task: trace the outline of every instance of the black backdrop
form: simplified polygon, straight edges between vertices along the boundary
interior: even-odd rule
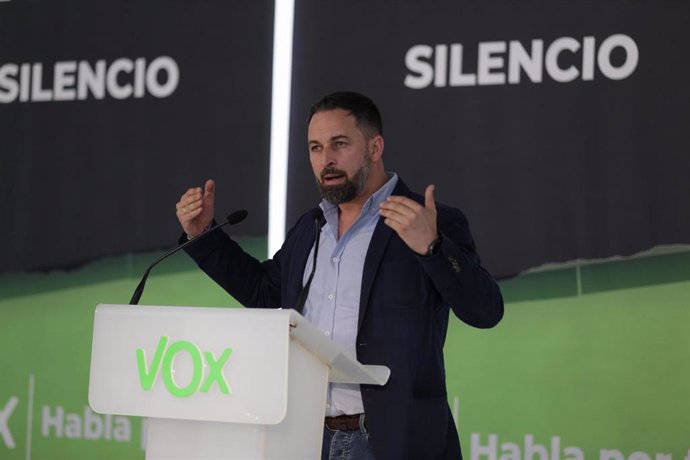
[[[437,184],[437,198],[466,211],[486,266],[501,278],[544,263],[632,254],[660,244],[690,243],[690,217],[686,205],[690,190],[690,98],[688,61],[690,5],[687,1],[536,1],[344,2],[296,0],[288,210],[288,225],[319,200],[306,154],[306,108],[326,92],[348,88],[369,94],[382,108],[386,137],[386,164],[419,192],[430,182]],[[182,1],[110,2],[17,0],[0,4],[0,237],[6,246],[0,259],[0,272],[67,266],[103,256],[170,246],[178,231],[173,206],[184,189],[209,177],[217,178],[219,215],[242,206],[252,212],[240,231],[263,236],[267,229],[273,1]],[[36,101],[26,87],[18,70],[40,64],[43,74],[38,88],[58,93],[53,75],[59,65],[116,66],[124,59],[131,63],[174,62],[180,78],[172,91],[160,98],[149,88],[119,100],[109,91],[100,99]],[[462,73],[494,77],[507,76],[515,42],[531,54],[534,39],[543,46],[542,59],[556,44],[575,43],[574,50],[557,53],[556,67],[576,72],[571,81],[559,81],[547,64],[537,66],[542,78],[535,82],[522,70],[519,83],[455,86],[436,58],[462,45]],[[622,79],[615,79],[597,60],[602,45],[615,36],[626,36],[636,49],[635,64]],[[619,42],[603,59],[618,71],[634,58]],[[144,81],[124,70],[111,85],[121,88]],[[405,79],[424,80],[424,72],[434,72],[427,84],[406,86]],[[62,94],[79,86],[62,75]],[[426,49],[409,63],[408,52]],[[451,58],[445,71],[457,74]],[[158,84],[165,84],[165,73],[158,75]]]
[[[243,233],[264,235],[267,227],[273,3],[269,1],[187,1],[101,2],[66,0],[57,2],[23,0],[0,4],[0,66],[42,63],[44,89],[52,88],[55,62],[105,61],[108,67],[119,59],[144,58],[147,64],[162,56],[172,58],[180,71],[176,90],[166,97],[157,97],[146,91],[143,96],[117,99],[107,92],[103,99],[33,101],[0,103],[0,207],[3,211],[0,239],[4,242],[0,271],[67,266],[106,255],[173,245],[179,232],[174,205],[186,187],[202,184],[208,176],[218,180],[218,213],[222,215],[242,206],[252,211],[242,227]],[[117,76],[120,87],[135,82],[132,72],[122,72]],[[0,79],[0,92],[7,97],[11,90]],[[166,75],[161,72],[158,83],[165,83]]]
[[[323,2],[316,0],[298,0],[296,11],[288,222],[318,201],[307,156],[305,115],[309,105],[325,93],[348,88],[370,95],[382,109],[386,144],[384,156],[387,168],[397,172],[420,193],[428,183],[436,183],[438,200],[460,207],[467,213],[484,262],[500,278],[544,263],[632,254],[660,244],[690,243],[690,214],[686,208],[690,194],[690,107],[689,94],[690,3],[679,1],[654,2],[606,1],[554,2],[550,1],[500,2],[403,2],[393,6],[379,2]],[[463,73],[477,74],[479,43],[519,41],[529,53],[533,39],[542,40],[544,50],[563,36],[577,40],[581,49],[559,53],[559,68],[575,67],[579,76],[570,82],[558,82],[544,70],[541,82],[532,82],[523,72],[520,83],[463,86],[433,85],[414,90],[405,85],[405,76],[421,77],[406,66],[406,54],[414,45],[463,45]],[[623,34],[634,41],[638,54],[635,68],[625,79],[610,79],[594,60],[592,79],[583,79],[584,37],[593,37],[596,52],[608,37]],[[611,66],[622,69],[629,57],[624,46],[616,46],[608,55]],[[490,71],[507,74],[508,51],[491,55],[502,60]],[[425,59],[432,67],[436,57]]]

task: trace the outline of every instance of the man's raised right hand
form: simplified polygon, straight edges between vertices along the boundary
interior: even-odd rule
[[[201,187],[190,188],[181,196],[180,201],[176,203],[176,215],[185,233],[191,238],[198,236],[210,225],[213,219],[214,213],[215,182],[210,179],[206,181],[203,191]]]

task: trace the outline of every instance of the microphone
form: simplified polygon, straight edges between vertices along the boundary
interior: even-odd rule
[[[132,305],[137,305],[143,292],[149,274],[153,267],[168,257],[194,243],[210,233],[227,225],[234,225],[241,222],[247,217],[248,213],[246,210],[238,210],[227,216],[226,221],[218,225],[215,225],[199,235],[174,248],[157,259],[147,268],[140,282],[136,288],[129,303]]]
[[[311,213],[315,224],[315,243],[313,257],[312,270],[306,283],[302,288],[299,294],[295,308],[294,309],[301,314],[306,302],[311,283],[313,279],[315,272],[319,247],[321,227],[324,225],[325,221],[322,209],[317,207],[313,209]]]

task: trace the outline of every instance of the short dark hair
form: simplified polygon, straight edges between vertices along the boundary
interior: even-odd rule
[[[382,119],[378,108],[370,98],[359,93],[348,91],[342,91],[329,94],[325,96],[311,106],[309,112],[307,122],[310,122],[315,113],[320,112],[341,109],[348,111],[355,117],[358,127],[369,136],[378,135],[383,135]]]

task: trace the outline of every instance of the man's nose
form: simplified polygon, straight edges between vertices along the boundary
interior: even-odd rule
[[[327,147],[325,148],[324,149],[324,153],[322,156],[322,166],[325,167],[332,166],[336,164],[336,156],[335,151],[331,148]]]

